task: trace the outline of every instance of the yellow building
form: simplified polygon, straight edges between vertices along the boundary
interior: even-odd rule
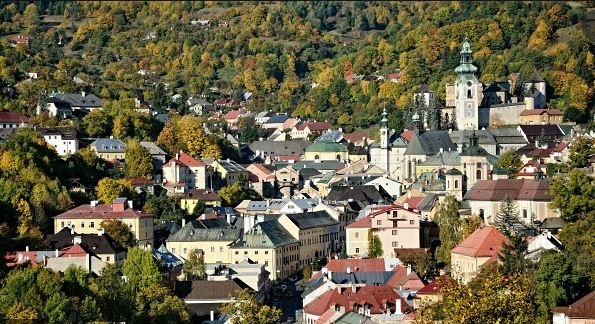
[[[141,211],[133,209],[132,202],[124,198],[117,198],[111,205],[105,204],[100,204],[96,201],[92,201],[91,204],[79,206],[54,217],[54,233],[57,233],[65,227],[73,228],[77,233],[86,234],[96,234],[101,227],[102,222],[108,220],[119,220],[128,225],[135,238],[138,245],[142,247],[155,244],[153,242],[153,215],[147,214]]]
[[[170,236],[166,241],[166,246],[170,252],[184,259],[188,259],[188,255],[195,249],[200,250],[204,253],[204,263],[231,263],[231,258],[230,247],[232,243],[239,239],[242,235],[242,229],[228,228],[203,228],[198,221],[194,221],[185,225],[178,231]]]
[[[339,232],[340,224],[325,211],[319,211],[315,212],[310,212],[294,214],[284,214],[277,220],[291,235],[299,240],[300,247],[299,252],[299,266],[302,267],[311,263],[318,259],[328,255],[339,247]]]
[[[109,138],[100,138],[96,140],[90,144],[90,148],[101,158],[108,161],[125,159],[125,150],[126,144],[120,140],[111,137]]]
[[[526,125],[532,125],[555,124],[559,125],[562,124],[564,114],[558,109],[527,109],[520,113],[521,124]]]
[[[192,214],[195,208],[199,201],[203,202],[205,206],[210,207],[221,207],[221,200],[217,193],[211,190],[207,189],[189,189],[180,200],[180,205],[187,213]]]
[[[332,142],[315,142],[307,147],[305,150],[305,156],[304,160],[315,160],[328,161],[332,160],[341,161],[347,161],[349,156],[348,151],[346,146],[340,143]]]
[[[276,220],[270,220],[258,223],[252,228],[239,240],[232,244],[231,253],[232,261],[237,264],[248,258],[258,264],[264,264],[272,279],[283,280],[290,276],[299,270],[299,257],[300,245],[298,240],[294,237]]]
[[[243,178],[248,180],[248,172],[245,168],[234,161],[229,159],[224,160],[214,160],[210,166],[216,175],[223,181],[228,185],[232,184],[238,181]]]
[[[451,250],[451,277],[465,284],[471,281],[479,272],[484,265],[493,262],[498,262],[500,252],[503,244],[509,242],[508,238],[494,227],[490,226],[486,226],[475,231],[464,240]]]

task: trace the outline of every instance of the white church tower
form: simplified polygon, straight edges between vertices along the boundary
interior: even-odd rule
[[[388,122],[386,109],[384,107],[383,111],[382,116],[383,117],[381,121],[380,144],[381,149],[387,149],[389,145],[389,135],[387,122]]]
[[[479,105],[481,101],[482,87],[475,75],[478,69],[472,63],[472,52],[467,38],[465,38],[460,55],[460,64],[455,70],[457,77],[455,85],[455,104],[457,125],[460,130],[470,129],[477,130],[479,126]]]

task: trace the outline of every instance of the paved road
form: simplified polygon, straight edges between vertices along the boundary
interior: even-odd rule
[[[301,295],[302,291],[301,285],[302,281],[299,277],[297,281],[287,280],[283,282],[275,287],[279,287],[282,285],[286,285],[286,292],[291,292],[292,296],[287,298],[285,295],[281,297],[272,297],[268,304],[282,309],[283,313],[282,318],[282,323],[296,323],[296,311],[302,309],[302,299]],[[290,316],[294,320],[291,322],[287,321]],[[273,292],[274,286],[272,290]],[[298,321],[301,319],[297,319]]]

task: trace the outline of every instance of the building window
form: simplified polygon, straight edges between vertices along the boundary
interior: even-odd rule
[[[398,242],[392,242],[392,247],[398,247]]]
[[[174,248],[172,248],[172,253],[175,253],[176,251],[176,249]]]
[[[247,255],[248,253],[248,251],[244,251],[244,255]]]
[[[223,250],[223,246],[221,246],[220,245],[219,252],[223,252],[224,248]]]
[[[61,228],[64,228],[65,226],[65,224],[62,220],[61,224]]]
[[[184,248],[183,251],[184,254],[187,254],[187,248]]]
[[[315,160],[316,160],[320,159],[319,155],[315,155]]]
[[[382,220],[377,220],[377,225],[382,225]]]
[[[458,180],[455,180],[454,183],[454,189],[458,189]]]
[[[258,255],[258,251],[255,251],[255,255]]]
[[[471,89],[468,89],[467,92],[467,98],[471,98],[470,99],[472,98],[472,94]]]
[[[215,247],[213,246],[211,246],[211,252],[215,252]]]
[[[410,225],[414,225],[415,224],[415,220],[410,220],[409,223]]]
[[[398,235],[398,230],[392,230],[392,235]]]
[[[527,210],[525,209],[523,209],[523,218],[525,218],[526,220],[527,216]]]
[[[265,255],[268,255],[269,251],[265,251]]]
[[[355,248],[355,251],[356,253],[360,253],[360,249],[359,248]]]
[[[108,255],[106,258],[107,263],[108,262],[110,261],[110,257]]]
[[[239,251],[235,251],[235,254],[238,255],[239,253]]]
[[[476,173],[476,180],[481,180],[482,173],[481,170],[477,170]]]
[[[94,222],[90,222],[90,228],[94,228]]]
[[[267,261],[265,261],[265,266],[269,266],[269,262]]]
[[[354,238],[359,238],[359,232],[355,232],[354,236],[356,237]]]
[[[84,222],[81,222],[81,228],[84,228],[85,226]]]

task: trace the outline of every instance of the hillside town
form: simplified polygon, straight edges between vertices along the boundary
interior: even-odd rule
[[[203,92],[183,92],[156,76],[147,63],[135,74],[153,83],[155,90],[148,100],[139,86],[135,95],[112,101],[108,88],[86,87],[82,78],[74,77],[72,91],[46,91],[25,110],[0,110],[0,205],[6,214],[0,218],[1,262],[0,316],[9,322],[19,320],[64,323],[104,322],[207,323],[499,323],[588,323],[595,320],[595,232],[595,134],[592,98],[579,121],[559,107],[561,87],[551,83],[548,70],[537,68],[499,69],[506,73],[486,78],[485,53],[477,38],[456,34],[456,66],[445,72],[445,82],[415,83],[408,69],[358,74],[346,68],[337,80],[309,79],[304,82],[310,92],[328,86],[338,117],[304,112],[301,103],[289,110],[261,103],[266,94],[240,85],[229,95],[220,84],[210,84]],[[402,107],[398,96],[378,101],[368,117],[370,127],[355,127],[355,115],[341,109],[341,92],[373,83],[379,94],[404,84],[411,88]],[[229,28],[229,22],[195,18],[187,25],[192,28]],[[19,49],[35,45],[32,34],[11,37],[9,47]],[[145,35],[144,43],[163,36],[166,31],[154,29]],[[22,90],[8,83],[1,89],[4,97]],[[34,72],[27,76],[29,86],[42,82]],[[589,40],[588,55],[593,65],[593,43]],[[59,38],[60,46],[70,38]],[[352,46],[344,39],[340,46]]]

